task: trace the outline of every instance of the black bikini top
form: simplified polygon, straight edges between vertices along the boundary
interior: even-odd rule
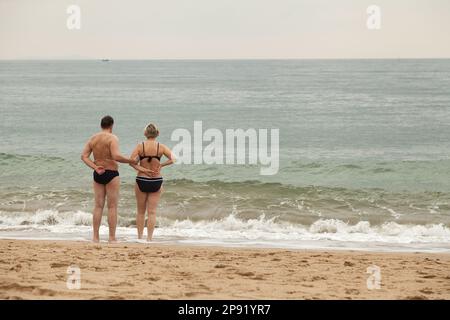
[[[144,142],[142,142],[143,150],[143,156],[139,156],[140,160],[146,159],[147,158],[149,163],[153,158],[154,158],[158,160],[159,162],[161,158],[162,157],[158,155],[159,153],[159,142],[157,145],[157,151],[155,156],[146,156],[145,153],[145,149]]]

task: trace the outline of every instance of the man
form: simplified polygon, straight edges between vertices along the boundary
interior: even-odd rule
[[[94,170],[93,175],[94,180],[93,185],[95,200],[95,204],[93,214],[93,242],[99,242],[99,229],[101,222],[105,199],[107,200],[108,210],[109,238],[109,242],[116,242],[115,234],[117,222],[117,209],[119,193],[120,181],[117,162],[132,164],[137,164],[137,160],[124,157],[120,153],[118,139],[112,132],[114,121],[111,116],[106,116],[101,119],[101,125],[102,131],[92,136],[85,145],[81,158],[85,164]],[[89,158],[92,152],[94,156],[94,162]]]

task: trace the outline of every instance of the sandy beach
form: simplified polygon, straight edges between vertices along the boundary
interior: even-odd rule
[[[273,249],[249,249],[141,244],[97,244],[78,242],[53,241],[0,240],[0,299],[7,299],[450,299],[450,254],[400,253],[375,253],[352,251],[296,251]],[[376,265],[381,268],[381,289],[368,290],[366,282],[368,277],[367,266]],[[80,279],[81,289],[67,289],[67,267],[77,265],[81,271]]]

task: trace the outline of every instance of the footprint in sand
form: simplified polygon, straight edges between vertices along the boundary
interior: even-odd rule
[[[359,295],[360,293],[360,291],[356,289],[346,289],[345,292],[346,294]]]
[[[13,266],[8,270],[13,271],[19,272],[22,268],[22,265],[20,264],[15,264],[17,265]]]
[[[187,297],[192,297],[199,294],[200,293],[194,292],[187,292],[183,294]]]
[[[432,294],[434,293],[432,289],[430,288],[425,288],[421,290],[418,291],[425,294]]]
[[[108,269],[104,267],[102,267],[94,266],[94,270],[97,272],[101,271],[105,271]]]
[[[56,291],[55,291],[48,289],[39,288],[35,286],[25,286],[15,283],[10,283],[12,284],[4,285],[0,286],[0,289],[4,290],[8,290],[22,292],[27,292],[35,295],[42,296],[52,296],[56,295]]]
[[[153,281],[151,282],[158,281],[162,278],[158,277],[147,277],[146,280]]]
[[[110,284],[111,287],[116,287],[129,286],[134,287],[134,284],[130,282],[120,282],[118,283]]]
[[[60,263],[51,263],[50,266],[52,268],[57,268],[70,266],[70,263],[68,262],[64,262]]]
[[[408,296],[404,299],[409,300],[427,300],[429,299],[425,296]]]
[[[198,287],[199,287],[206,290],[210,290],[211,289],[207,286],[203,284],[199,284]]]
[[[129,259],[134,259],[132,260],[138,259],[141,255],[140,253],[132,252],[128,254]]]

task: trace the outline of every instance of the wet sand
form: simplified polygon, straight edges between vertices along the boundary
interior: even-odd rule
[[[324,251],[232,248],[119,243],[115,244],[96,244],[80,242],[57,241],[0,240],[0,299],[7,299],[450,299],[450,254],[398,253],[377,253],[353,251]],[[367,288],[368,269],[372,264],[381,268],[381,288],[371,290]],[[80,289],[67,289],[68,267],[76,265],[80,268]]]

